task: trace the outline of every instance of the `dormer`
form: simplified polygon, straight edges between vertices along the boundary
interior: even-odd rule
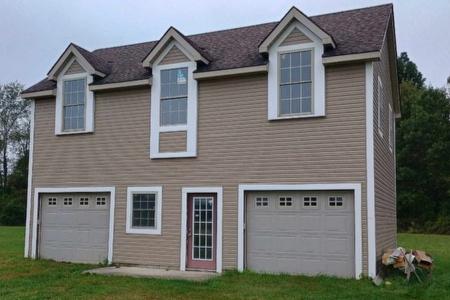
[[[183,35],[176,28],[171,27],[143,60],[143,67],[152,67],[151,115],[150,158],[196,157],[197,153],[197,82],[192,75],[197,68],[197,63],[209,64],[208,59]]]
[[[59,135],[85,133],[94,132],[94,96],[93,92],[89,90],[89,86],[93,81],[95,76],[102,77],[106,76],[108,69],[106,64],[101,60],[97,58],[90,52],[74,44],[70,44],[50,70],[47,75],[48,79],[56,81],[55,122],[55,134]]]
[[[312,21],[298,9],[293,6],[289,11],[259,46],[259,53],[268,56],[269,61],[268,76],[268,119],[273,120],[325,116],[325,69],[322,58],[325,49],[337,47],[333,38]]]

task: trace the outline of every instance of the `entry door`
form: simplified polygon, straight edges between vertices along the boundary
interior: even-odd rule
[[[188,210],[187,247],[187,256],[186,260],[188,269],[201,270],[216,270],[216,198],[217,200],[216,194],[189,194],[188,201]]]

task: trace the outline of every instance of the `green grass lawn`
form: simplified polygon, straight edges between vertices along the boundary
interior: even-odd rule
[[[398,299],[450,299],[450,236],[407,234],[399,234],[399,245],[426,250],[435,257],[435,268],[432,275],[423,285],[416,282],[408,283],[400,276],[394,276],[389,279],[393,284],[379,287],[375,287],[368,279],[350,280],[327,277],[314,277],[278,275],[266,275],[249,273],[226,272],[223,276],[204,282],[192,282],[177,280],[145,279],[81,274],[83,271],[93,267],[88,265],[59,263],[48,261],[35,261],[23,258],[23,245],[24,227],[0,227],[0,299],[108,299],[230,299]]]

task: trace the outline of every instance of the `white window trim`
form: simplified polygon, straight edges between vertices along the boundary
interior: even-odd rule
[[[157,235],[161,235],[162,213],[162,186],[151,186],[147,187],[128,187],[127,192],[127,201],[126,224],[126,234],[138,234]],[[132,216],[133,208],[132,210],[133,194],[136,193],[149,193],[156,194],[155,201],[156,199],[155,218],[156,216],[155,228],[132,228]]]
[[[389,109],[389,140],[388,140],[390,152],[393,153],[394,141],[394,131],[395,133],[394,127],[395,125],[394,116],[391,104],[388,105]]]
[[[197,81],[193,77],[193,73],[196,69],[196,62],[192,60],[191,55],[186,51],[176,42],[171,42],[165,49],[160,56],[155,62],[152,69],[153,77],[151,92],[151,119],[150,142],[150,159],[161,158],[197,157],[197,99],[198,95],[197,88]],[[178,125],[160,126],[160,97],[161,81],[160,77],[161,71],[176,68],[188,68],[188,86],[187,109],[187,125]],[[160,132],[178,132],[180,131],[186,131],[187,135],[186,143],[186,151],[176,152],[159,152],[159,136]],[[179,63],[160,65],[161,61],[170,50],[174,45],[184,53],[192,61]]]
[[[55,112],[55,135],[64,135],[85,133],[89,133],[94,131],[94,107],[95,103],[94,98],[94,93],[89,90],[89,86],[93,81],[93,76],[88,73],[83,73],[64,75],[67,70],[72,64],[76,59],[72,58],[66,65],[60,73],[57,78],[57,82]],[[85,102],[85,110],[84,129],[80,130],[75,130],[65,131],[63,127],[64,126],[63,111],[63,82],[66,80],[73,80],[75,79],[86,79]]]
[[[382,81],[380,76],[378,76],[377,85],[377,115],[377,126],[378,132],[381,137],[383,137],[382,123],[383,119],[382,118],[382,114],[384,106],[383,86]]]
[[[109,222],[108,245],[108,252],[107,257],[108,263],[112,263],[113,257],[114,220],[115,202],[115,187],[72,187],[70,188],[35,188],[34,191],[33,210],[32,233],[31,258],[36,259],[37,257],[37,238],[39,198],[40,194],[57,193],[85,193],[106,192],[110,194]]]
[[[245,243],[244,239],[245,233],[245,200],[246,202],[245,194],[246,192],[255,191],[309,191],[332,190],[352,190],[354,193],[354,212],[355,256],[355,276],[357,279],[361,278],[362,270],[362,228],[361,211],[361,183],[317,183],[313,184],[239,184],[238,195],[238,271],[244,271]]]
[[[325,116],[325,68],[322,61],[323,49],[323,42],[302,24],[295,22],[289,26],[273,45],[269,49],[268,85],[268,120],[276,120],[298,118],[320,117]],[[308,114],[303,113],[281,116],[279,110],[279,57],[280,53],[293,52],[312,49],[312,63],[312,86],[312,113]],[[294,29],[298,29],[308,37],[313,42],[284,46],[279,46]]]
[[[222,230],[223,226],[222,222],[223,218],[223,187],[183,187],[182,190],[181,228],[180,245],[180,271],[186,271],[186,263],[187,221],[187,209],[188,193],[215,193],[217,196],[216,231],[216,272],[221,274],[222,270],[222,240],[223,234]]]

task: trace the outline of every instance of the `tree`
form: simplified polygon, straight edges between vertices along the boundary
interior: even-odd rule
[[[450,162],[449,156],[450,152],[450,104],[443,90],[423,86],[423,82],[420,72],[413,68],[408,68],[408,72],[403,79],[400,87],[402,116],[397,125],[397,174],[398,224],[400,230],[431,231],[443,233],[450,233]],[[404,73],[398,73],[403,77]],[[415,64],[410,62],[410,66]]]
[[[420,71],[419,72],[416,64],[410,60],[406,52],[402,52],[397,60],[397,67],[398,71],[399,83],[400,84],[405,81],[408,81],[418,88],[424,88],[425,79]]]
[[[14,149],[11,149],[14,141],[13,136],[18,136],[20,131],[21,133],[24,128],[24,124],[29,117],[29,102],[20,98],[20,94],[23,89],[23,85],[17,82],[13,82],[5,85],[0,85],[0,144],[2,165],[1,184],[4,191],[7,187],[7,184],[9,168],[9,163],[11,159],[11,155],[14,155]]]

